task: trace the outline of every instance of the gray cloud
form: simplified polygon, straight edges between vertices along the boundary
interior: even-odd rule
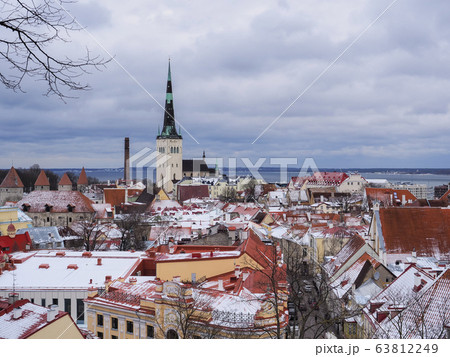
[[[450,145],[446,137],[450,129],[448,107],[450,88],[449,45],[450,26],[446,20],[450,4],[446,1],[434,1],[432,7],[418,0],[397,2],[364,36],[253,145],[251,143],[390,2],[355,1],[277,2],[239,1],[149,3],[143,0],[124,3],[118,0],[84,1],[70,5],[70,11],[115,58],[163,106],[168,57],[172,57],[172,71],[176,117],[183,126],[185,157],[199,157],[204,149],[208,156],[248,157],[255,161],[259,157],[314,157],[320,166],[339,167],[406,167],[447,167]],[[27,80],[25,94],[11,92],[0,87],[0,148],[4,154],[0,160],[0,166],[8,167],[12,158],[20,167],[37,163],[45,167],[121,167],[123,138],[129,135],[134,152],[145,146],[154,147],[158,125],[162,125],[163,111],[114,61],[105,70],[83,77],[93,86],[91,91],[78,94],[80,98],[64,104],[55,98],[42,97],[43,85]],[[68,54],[83,50],[85,44],[101,55],[107,55],[85,31],[72,35],[73,42]],[[190,138],[186,129],[199,141],[200,145]],[[0,70],[6,70],[5,64],[0,63]]]

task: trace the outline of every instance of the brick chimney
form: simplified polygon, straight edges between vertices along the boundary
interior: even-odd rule
[[[129,138],[127,137],[125,137],[124,156],[124,180],[127,182],[129,182],[130,178],[130,174],[129,169],[130,169],[129,164]]]

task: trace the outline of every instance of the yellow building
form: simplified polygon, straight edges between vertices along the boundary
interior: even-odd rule
[[[86,302],[87,328],[100,338],[111,339],[169,338],[263,338],[284,337],[284,331],[288,322],[287,306],[288,290],[284,267],[280,262],[281,251],[273,246],[265,246],[255,234],[250,234],[248,239],[240,246],[218,251],[218,247],[196,246],[172,246],[172,253],[149,252],[149,257],[155,257],[156,277],[152,279],[142,276],[130,277],[126,283],[123,279],[110,284],[104,292],[93,289]],[[276,278],[271,280],[272,272]]]
[[[3,236],[7,235],[7,228],[11,223],[15,226],[16,230],[23,228],[32,228],[32,219],[22,212],[20,209],[11,207],[0,207],[0,235]]]

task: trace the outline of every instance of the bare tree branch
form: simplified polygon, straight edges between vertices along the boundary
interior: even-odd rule
[[[92,68],[98,70],[105,66],[111,59],[106,60],[97,56],[92,56],[88,49],[84,57],[77,59],[59,56],[52,50],[51,46],[56,43],[67,43],[71,32],[82,30],[76,21],[63,9],[63,4],[73,2],[64,0],[40,0],[36,1],[6,0],[0,6],[0,59],[9,64],[8,73],[3,70],[0,74],[0,80],[6,88],[23,92],[21,85],[25,77],[35,77],[39,80],[47,83],[47,95],[53,94],[62,99],[71,97],[65,91],[89,90],[88,85],[77,80]]]

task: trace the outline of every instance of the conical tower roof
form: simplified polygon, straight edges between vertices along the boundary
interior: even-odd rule
[[[24,186],[17,172],[14,167],[11,167],[11,168],[6,176],[2,182],[0,186],[2,188],[23,188]]]
[[[37,186],[50,186],[49,180],[48,179],[44,171],[45,170],[41,170],[41,171],[34,185]]]
[[[77,185],[88,185],[88,181],[86,173],[84,167],[83,167],[77,182]]]
[[[157,138],[165,138],[182,139],[181,135],[177,133],[175,119],[173,100],[172,86],[171,79],[171,74],[170,61],[169,59],[168,76],[166,94],[165,108],[164,117],[164,125],[162,130],[159,134]]]
[[[64,174],[58,184],[59,185],[63,186],[64,185],[72,185],[72,183],[70,179],[67,174],[68,173],[64,173]]]

